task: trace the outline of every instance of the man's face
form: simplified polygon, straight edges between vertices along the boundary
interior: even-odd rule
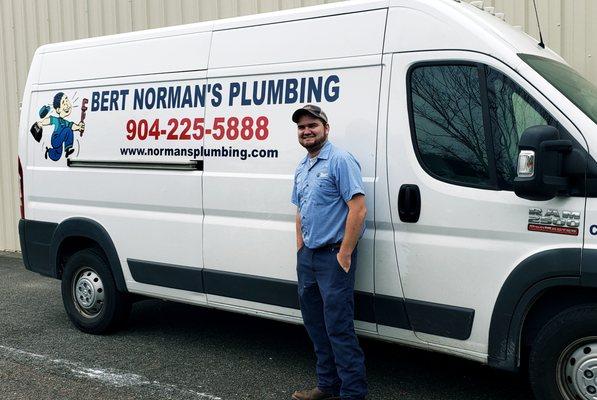
[[[64,95],[61,100],[60,105],[60,107],[57,111],[60,117],[64,118],[70,115],[72,110],[72,106],[70,101],[66,95]]]
[[[319,150],[323,145],[327,139],[329,131],[329,124],[324,125],[323,121],[310,115],[306,114],[301,116],[297,122],[298,136],[299,143],[309,151],[311,152]]]

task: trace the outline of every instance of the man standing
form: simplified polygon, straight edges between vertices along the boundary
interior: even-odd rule
[[[317,359],[317,388],[298,391],[291,396],[295,400],[321,400],[325,399],[360,400],[365,398],[367,391],[363,353],[359,345],[354,329],[354,288],[357,252],[357,243],[363,233],[366,210],[364,192],[359,164],[351,154],[338,148],[327,140],[330,127],[325,113],[316,105],[306,105],[293,113],[292,119],[297,125],[299,142],[309,153],[299,164],[295,173],[292,201],[297,207],[296,222],[298,291],[303,321],[313,343]]]

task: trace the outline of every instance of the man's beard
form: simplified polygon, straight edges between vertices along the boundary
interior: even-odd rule
[[[325,137],[320,140],[318,140],[309,145],[303,144],[302,143],[303,146],[308,152],[313,153],[318,151],[322,148],[328,138]]]

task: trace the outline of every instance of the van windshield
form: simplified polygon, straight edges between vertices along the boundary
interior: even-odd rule
[[[597,87],[573,69],[566,65],[550,59],[526,54],[518,54],[521,58],[562,93],[597,124]]]

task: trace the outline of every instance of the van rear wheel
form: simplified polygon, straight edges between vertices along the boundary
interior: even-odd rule
[[[67,261],[65,266],[61,284],[63,302],[68,316],[74,325],[83,332],[95,334],[102,334],[116,329],[124,323],[130,311],[131,303],[126,295],[117,290],[114,279],[108,264],[101,252],[95,249],[85,249],[74,254]]]
[[[536,399],[591,400],[597,398],[597,305],[583,305],[570,308],[560,313],[550,320],[540,331],[531,348],[529,359],[529,378]]]

